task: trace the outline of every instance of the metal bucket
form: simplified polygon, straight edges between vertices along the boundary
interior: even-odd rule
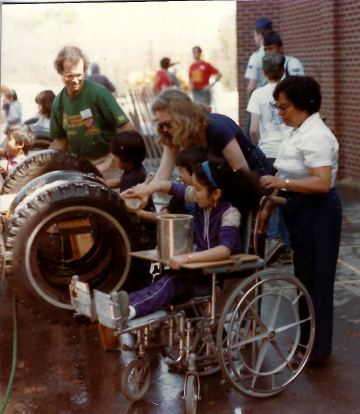
[[[180,214],[169,214],[160,216],[157,219],[157,246],[158,258],[161,260],[168,260],[173,256],[193,252],[193,216]]]

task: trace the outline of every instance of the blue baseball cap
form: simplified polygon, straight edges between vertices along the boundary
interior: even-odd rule
[[[261,18],[255,21],[255,30],[272,30],[272,21],[266,18]]]

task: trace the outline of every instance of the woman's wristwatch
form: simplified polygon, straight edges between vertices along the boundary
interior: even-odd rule
[[[290,183],[290,179],[286,178],[284,180],[285,182],[285,186],[282,188],[280,189],[283,191],[290,191],[289,187]]]

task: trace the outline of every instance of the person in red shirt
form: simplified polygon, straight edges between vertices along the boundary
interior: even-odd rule
[[[209,63],[202,60],[201,57],[202,51],[199,46],[195,46],[192,50],[195,62],[190,66],[189,72],[189,76],[190,86],[192,93],[193,97],[193,101],[198,104],[202,104],[209,107],[211,101],[211,97],[210,90],[214,85],[223,75],[213,66]],[[209,82],[211,75],[217,75],[215,80],[210,86]]]
[[[168,71],[169,67],[170,67],[176,64],[171,62],[169,58],[165,57],[166,58],[161,59],[160,64],[161,70],[157,71],[155,79],[154,90],[156,94],[161,93],[164,89],[172,87],[181,88],[181,84],[176,75]]]

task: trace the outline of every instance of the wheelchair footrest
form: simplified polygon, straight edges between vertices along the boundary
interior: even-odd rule
[[[165,311],[160,310],[160,311],[155,312],[146,316],[135,319],[133,319],[127,322],[127,326],[129,327],[133,327],[139,325],[149,322],[153,320],[159,319],[163,317],[167,316],[167,312]]]

